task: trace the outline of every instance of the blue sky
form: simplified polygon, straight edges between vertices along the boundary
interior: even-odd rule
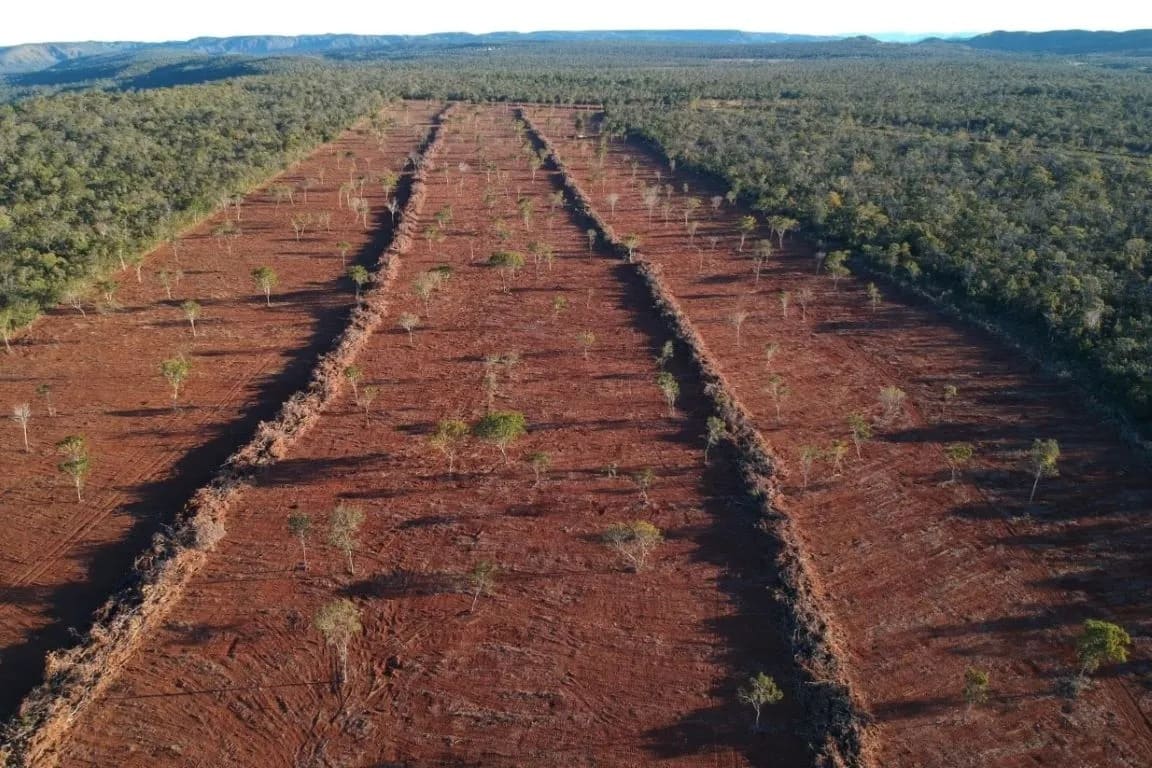
[[[325,3],[285,0],[276,3],[256,0],[195,0],[191,2],[144,2],[140,0],[56,0],[44,3],[15,3],[0,16],[0,46],[26,42],[94,40],[180,40],[200,36],[224,36],[244,34],[313,34],[331,32],[374,34],[413,34],[450,31],[483,32],[500,30],[587,29],[670,29],[699,28],[816,34],[944,33],[951,34],[997,30],[1094,29],[1152,28],[1152,4],[1145,0],[1117,0],[1025,2],[1018,0],[968,0],[950,4],[928,0],[834,0],[769,3],[762,0],[723,3],[598,0],[497,0],[490,2],[455,0],[409,3],[380,0],[341,0]]]

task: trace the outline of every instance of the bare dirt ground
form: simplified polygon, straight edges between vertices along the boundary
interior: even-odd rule
[[[230,516],[230,532],[175,606],[164,629],[138,650],[101,702],[85,711],[64,750],[63,765],[525,766],[798,766],[812,763],[794,698],[798,676],[778,630],[781,609],[772,596],[771,558],[749,529],[755,522],[721,460],[705,469],[699,394],[678,362],[670,366],[684,386],[676,411],[670,415],[655,380],[654,355],[665,339],[627,267],[588,255],[587,239],[560,207],[549,217],[552,179],[528,170],[508,112],[486,107],[451,123],[422,216],[431,228],[439,212],[446,225],[402,259],[394,311],[422,318],[410,341],[401,328],[376,335],[363,359],[360,386],[380,388],[366,413],[349,397],[328,412],[287,458],[267,472]],[[485,413],[485,357],[515,354],[518,364],[496,363],[494,408],[523,411],[530,430],[503,461],[496,447],[471,440],[462,448],[453,474],[427,440],[437,421],[453,416],[471,420]],[[334,687],[335,657],[312,623],[319,607],[343,596],[355,601],[363,629],[350,643],[347,682]],[[632,572],[599,539],[609,524],[636,519],[653,521],[667,537],[643,572]],[[773,674],[785,691],[784,702],[765,709],[761,733],[751,731],[751,711],[736,701],[736,688],[756,670]],[[555,264],[528,265],[503,291],[504,275],[482,263],[493,250],[526,250],[533,240],[553,246]],[[344,553],[325,543],[333,509],[342,502],[366,513],[349,572]],[[410,290],[418,276],[445,264],[453,273],[426,305]],[[300,544],[286,526],[293,511],[313,516],[306,572]],[[493,589],[476,598],[466,574],[483,560],[497,565]],[[526,458],[535,452],[547,452],[551,463],[537,484]],[[645,503],[634,477],[648,468],[655,475]],[[532,231],[527,233],[516,200],[533,200]]]
[[[14,345],[14,355],[0,360],[0,401],[6,409],[25,401],[33,407],[26,453],[19,425],[8,421],[0,436],[5,470],[0,476],[0,514],[7,523],[0,564],[0,715],[9,715],[42,674],[44,653],[72,642],[72,629],[83,630],[95,609],[131,575],[133,560],[153,535],[282,401],[305,381],[314,360],[340,329],[354,298],[337,243],[347,242],[347,260],[371,264],[390,232],[383,188],[374,181],[389,168],[399,171],[424,134],[435,105],[417,104],[389,108],[395,123],[382,143],[366,130],[349,131],[244,199],[237,222],[234,210],[216,215],[185,234],[173,248],[166,244],[145,258],[139,277],[132,268],[117,276],[116,307],[85,305],[86,317],[70,307],[54,311]],[[57,470],[56,442],[73,433],[86,437],[92,466],[79,504],[69,478]],[[340,185],[359,175],[371,178],[362,195],[372,208],[367,230],[337,203]],[[191,362],[191,375],[175,409],[159,362],[180,354]],[[268,306],[249,273],[258,266],[272,266],[279,278]],[[195,338],[180,306],[186,299],[202,306]],[[296,186],[295,201],[277,201],[270,188],[286,184]],[[314,220],[297,240],[290,220],[310,215]],[[226,237],[212,234],[227,221],[239,231]],[[42,384],[51,387],[50,401],[36,391]],[[171,299],[160,279],[167,272]],[[327,227],[319,217],[331,213]]]
[[[1152,583],[1152,474],[1083,406],[1071,388],[1037,371],[996,339],[949,320],[912,298],[890,294],[873,310],[862,280],[845,279],[836,290],[827,274],[816,274],[812,246],[792,237],[771,257],[757,285],[751,260],[755,241],[770,237],[762,225],[740,254],[739,212],[725,204],[714,211],[705,182],[673,173],[639,147],[610,142],[602,170],[597,164],[594,139],[576,139],[570,112],[537,107],[529,115],[550,137],[618,233],[639,235],[641,257],[657,263],[785,466],[784,511],[797,521],[856,691],[875,720],[876,766],[1144,766],[1152,764],[1152,620],[1149,588]],[[1131,661],[1105,667],[1077,701],[1058,695],[1060,681],[1076,671],[1075,639],[1085,618],[1102,618],[1122,624],[1134,637]],[[834,472],[828,454],[835,441],[851,441],[846,418],[854,412],[879,419],[878,390],[891,384],[904,389],[909,400],[897,419],[880,426],[858,459],[850,446],[841,472]],[[1042,479],[1035,503],[1027,503],[1032,479],[1021,458],[1036,438],[1057,438],[1062,449],[1059,478]],[[972,665],[991,676],[991,702],[968,711],[961,698],[964,670]],[[972,443],[976,458],[951,485],[942,446],[957,442]],[[805,488],[800,458],[806,446],[821,451]],[[688,216],[699,225],[693,240],[684,222],[685,200],[695,195],[702,204]],[[642,189],[671,183],[649,215]],[[774,374],[786,389],[778,420],[770,383]],[[946,385],[956,385],[959,394],[946,408],[941,398]],[[799,299],[804,288],[813,293],[803,317]],[[747,312],[737,344],[734,317]],[[786,316],[779,297],[785,290],[791,300]],[[778,345],[770,365],[765,350]]]

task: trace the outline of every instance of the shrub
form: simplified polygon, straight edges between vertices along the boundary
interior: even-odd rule
[[[448,461],[448,469],[449,475],[453,473],[456,453],[460,444],[468,434],[469,430],[467,423],[461,419],[450,418],[439,421],[433,433],[429,439],[429,443],[443,454]]]
[[[1116,624],[1101,620],[1089,619],[1084,622],[1077,644],[1077,654],[1080,665],[1080,677],[1085,677],[1098,669],[1101,664],[1107,662],[1125,662],[1128,657],[1128,648],[1131,643],[1131,638],[1125,630]]]
[[[763,673],[758,674],[750,678],[746,685],[738,690],[737,695],[739,701],[752,707],[755,713],[754,728],[758,730],[760,726],[761,711],[764,705],[777,703],[783,699],[783,693],[773,678]]]
[[[609,527],[602,536],[604,543],[618,553],[631,567],[636,573],[643,570],[648,559],[663,539],[662,533],[658,527],[646,520],[636,520],[628,523],[618,523]]]
[[[522,413],[514,411],[495,411],[485,415],[472,426],[472,434],[478,438],[495,444],[499,449],[503,458],[507,463],[507,448],[526,433],[526,419]]]
[[[58,442],[56,446],[59,453],[64,456],[64,460],[58,464],[58,469],[68,475],[73,481],[76,491],[78,503],[82,501],[82,490],[84,481],[90,470],[90,459],[86,442],[84,436],[70,435]]]
[[[315,615],[314,623],[328,645],[335,649],[338,662],[338,671],[334,684],[339,688],[348,679],[347,672],[348,647],[352,639],[362,631],[359,610],[351,600],[345,598],[332,601],[321,607]]]

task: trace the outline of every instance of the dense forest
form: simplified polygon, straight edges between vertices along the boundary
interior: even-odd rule
[[[296,73],[244,78],[213,84],[134,91],[91,90],[22,99],[0,107],[0,313],[6,327],[25,323],[43,306],[59,301],[66,292],[81,290],[101,274],[137,260],[149,245],[169,236],[259,180],[380,103],[380,91],[356,87],[356,83],[317,68],[300,68]]]
[[[603,104],[607,130],[649,141],[679,163],[717,176],[764,217],[782,213],[802,221],[808,235],[853,252],[856,262],[988,318],[1106,390],[1141,420],[1152,418],[1152,78],[1145,60],[1026,58],[939,45],[903,46],[862,39],[785,45],[544,44],[454,48],[407,54],[342,54],[339,61],[228,58],[154,62],[110,58],[47,71],[13,89],[0,112],[0,301],[15,321],[188,222],[391,96]]]

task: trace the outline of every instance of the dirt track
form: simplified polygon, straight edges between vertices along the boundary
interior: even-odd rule
[[[592,141],[574,139],[570,113],[536,108],[530,115],[549,135],[617,232],[639,234],[641,256],[663,266],[663,274],[786,466],[785,510],[799,526],[857,692],[877,722],[872,737],[878,766],[1036,765],[1143,766],[1152,762],[1149,613],[1152,488],[1148,473],[1108,431],[1087,415],[1069,388],[1036,372],[995,340],[941,319],[933,309],[890,295],[873,310],[860,281],[844,280],[836,291],[827,275],[815,275],[811,247],[795,239],[785,240],[756,283],[751,258],[754,240],[769,237],[766,228],[750,235],[744,253],[739,252],[738,212],[725,205],[713,212],[710,190],[653,162],[641,148],[610,143],[603,170],[598,170]],[[1131,663],[1103,671],[1093,688],[1073,703],[1055,695],[1054,688],[1074,668],[1074,639],[1080,621],[1093,616],[1123,623],[1136,640]],[[878,417],[877,392],[889,384],[906,390],[909,405],[835,475],[827,458],[816,461],[809,486],[804,488],[799,456],[807,445],[826,453],[835,440],[850,440],[846,417],[853,412]],[[1035,504],[1027,504],[1030,480],[1019,458],[1035,438],[1058,438],[1063,451],[1060,477],[1043,481]],[[968,712],[960,699],[963,672],[970,665],[990,671],[993,695],[990,705]],[[972,442],[977,458],[950,486],[941,444]],[[658,180],[674,184],[668,220],[659,203],[650,216],[640,190]],[[689,216],[700,226],[693,241],[684,224],[684,181],[703,204]],[[787,387],[779,421],[766,384],[775,373]],[[959,396],[942,412],[941,394],[946,384],[957,385]],[[739,346],[731,319],[746,311]],[[800,292],[814,292],[801,320]],[[778,347],[769,369],[764,355],[767,343]],[[791,296],[787,318],[779,301],[782,290]],[[638,161],[635,186],[630,160]],[[621,195],[610,213],[612,192]]]
[[[365,131],[349,132],[270,183],[301,186],[312,178],[307,203],[299,190],[294,203],[274,200],[268,185],[245,198],[237,223],[232,212],[216,216],[181,237],[176,253],[167,244],[145,258],[139,282],[131,269],[118,276],[117,310],[85,305],[86,317],[70,307],[55,311],[14,346],[14,356],[0,361],[0,395],[5,403],[30,402],[34,411],[29,430],[31,452],[23,453],[18,425],[5,426],[3,444],[8,471],[0,481],[0,512],[10,524],[0,563],[0,713],[8,714],[40,676],[45,652],[72,642],[70,628],[82,629],[103,600],[129,578],[134,556],[233,450],[303,382],[315,358],[341,328],[352,298],[336,243],[348,241],[348,260],[369,263],[389,234],[382,188],[369,184],[364,195],[375,214],[367,231],[336,203],[338,188],[353,173],[377,176],[387,168],[400,169],[408,153],[418,145],[434,107],[416,104],[394,110],[395,124],[382,145]],[[58,471],[54,443],[69,433],[87,437],[93,463],[83,503],[77,503],[69,480]],[[177,408],[172,408],[168,387],[159,372],[159,361],[181,352],[192,361],[192,374]],[[268,307],[248,274],[263,264],[274,267],[280,279]],[[317,220],[297,239],[290,223],[294,216],[332,212],[328,229]],[[179,305],[190,298],[203,306],[195,338]],[[47,415],[48,402],[35,394],[39,384],[50,384],[55,417]],[[231,238],[211,234],[227,219],[241,230]],[[159,276],[162,270],[172,276],[170,300]]]

